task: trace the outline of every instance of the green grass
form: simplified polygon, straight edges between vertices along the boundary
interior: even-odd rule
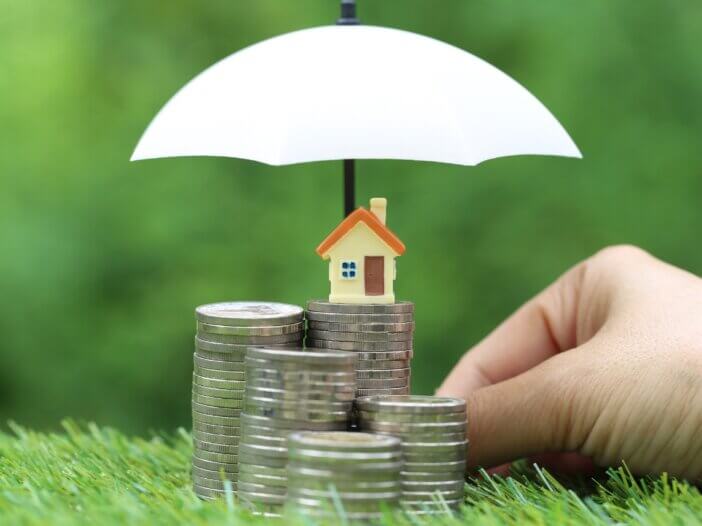
[[[93,425],[81,426],[67,420],[61,434],[36,433],[12,424],[13,434],[0,434],[0,524],[108,525],[113,524],[287,524],[311,525],[316,523],[291,514],[282,521],[254,517],[231,502],[202,503],[190,489],[188,468],[190,449],[188,432],[181,430],[174,436],[156,435],[148,440],[128,437],[118,431]],[[657,479],[636,479],[623,469],[611,470],[600,480],[559,481],[543,470],[525,468],[512,478],[489,477],[485,474],[467,485],[467,502],[460,515],[452,518],[436,518],[425,523],[448,525],[469,524],[640,524],[661,525],[702,523],[702,496],[695,486],[663,476]],[[426,522],[398,515],[388,515],[383,524],[415,526]]]

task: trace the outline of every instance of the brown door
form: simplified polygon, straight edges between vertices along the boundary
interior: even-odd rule
[[[384,256],[366,256],[365,259],[364,269],[365,277],[365,294],[371,296],[384,295]]]

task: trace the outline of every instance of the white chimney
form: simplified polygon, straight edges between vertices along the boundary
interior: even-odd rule
[[[372,198],[370,201],[370,211],[379,219],[382,224],[386,225],[387,202],[387,198]]]

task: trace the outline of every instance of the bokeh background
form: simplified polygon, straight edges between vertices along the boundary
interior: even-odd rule
[[[188,425],[194,306],[218,300],[259,299],[298,303],[327,294],[327,269],[313,249],[341,218],[341,179],[339,162],[275,168],[241,160],[196,158],[128,163],[131,151],[151,118],[179,87],[212,63],[249,44],[294,29],[331,23],[338,15],[338,0],[60,0],[1,0],[0,5],[0,419],[51,429],[65,416],[113,425],[133,434]],[[432,393],[462,352],[570,266],[608,244],[631,242],[695,273],[702,273],[702,3],[695,1],[564,2],[560,0],[359,0],[359,13],[365,23],[397,27],[429,35],[471,51],[513,76],[545,103],[570,132],[586,157],[582,160],[528,157],[493,161],[475,168],[408,162],[364,161],[358,164],[358,203],[376,195],[389,197],[389,223],[409,248],[398,262],[397,297],[417,302],[417,325],[412,387],[419,393]]]

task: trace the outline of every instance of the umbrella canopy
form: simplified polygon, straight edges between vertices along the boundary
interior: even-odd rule
[[[471,165],[499,157],[527,154],[581,157],[579,150],[555,117],[527,90],[504,73],[468,52],[434,39],[401,30],[361,25],[324,26],[290,33],[255,44],[220,61],[189,82],[163,108],[144,133],[131,160],[183,156],[222,156],[249,159],[273,165],[280,165],[327,160],[380,158],[416,160]]]

